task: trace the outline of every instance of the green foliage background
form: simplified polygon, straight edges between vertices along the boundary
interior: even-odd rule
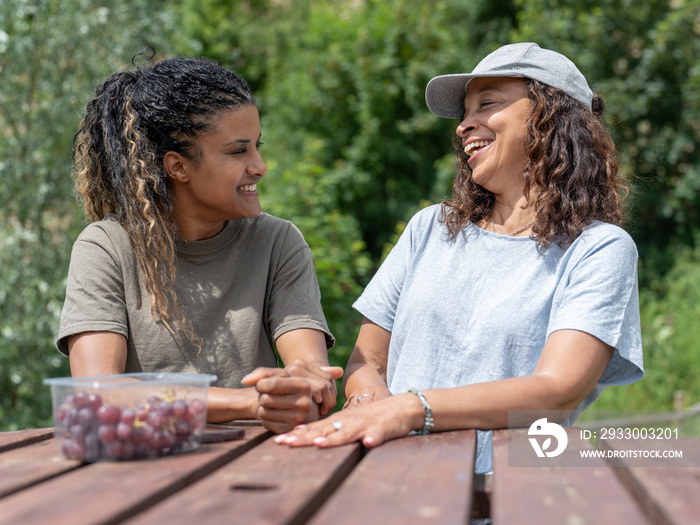
[[[504,43],[533,40],[564,53],[574,60],[606,100],[609,121],[631,189],[629,229],[639,247],[642,319],[647,376],[635,385],[607,389],[595,409],[670,409],[675,391],[684,390],[690,402],[700,401],[700,324],[696,323],[700,308],[700,154],[700,0],[380,0],[71,0],[2,0],[0,8],[0,190],[6,199],[0,209],[0,430],[51,424],[49,393],[41,379],[69,373],[67,360],[54,347],[71,245],[86,220],[73,199],[70,175],[71,138],[91,91],[107,74],[124,67],[147,44],[163,55],[209,56],[247,77],[259,102],[269,172],[260,186],[264,210],[297,223],[312,249],[329,323],[339,342],[330,359],[344,366],[361,320],[350,307],[414,211],[448,195],[452,174],[451,134],[456,123],[431,116],[424,104],[424,86],[433,75],[471,70],[484,55]]]

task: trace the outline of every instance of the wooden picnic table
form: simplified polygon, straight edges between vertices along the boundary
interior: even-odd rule
[[[494,474],[485,476],[473,475],[476,437],[472,430],[437,433],[400,438],[368,451],[358,443],[328,449],[283,447],[273,442],[272,435],[255,422],[235,422],[229,426],[244,430],[242,438],[203,444],[195,451],[156,459],[85,464],[59,456],[51,428],[0,433],[0,525],[52,524],[57,525],[105,524],[149,525],[208,524],[382,524],[466,524],[474,517],[491,517],[494,525],[505,524],[684,524],[697,522],[700,515],[700,467],[614,467],[601,459],[588,467],[568,466],[527,467],[509,466],[508,457],[530,448],[525,432],[500,430],[494,433]],[[684,443],[684,450],[700,458],[697,442]]]

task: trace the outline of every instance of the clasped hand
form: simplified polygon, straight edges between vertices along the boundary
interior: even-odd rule
[[[258,394],[257,407],[254,411],[256,418],[260,420],[266,428],[276,433],[286,432],[301,424],[317,420],[331,412],[335,406],[337,393],[335,380],[341,378],[344,370],[340,367],[319,365],[302,360],[296,360],[283,368],[259,368],[243,377],[242,384],[255,388]]]

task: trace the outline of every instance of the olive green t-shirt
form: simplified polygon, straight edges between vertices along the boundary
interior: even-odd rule
[[[325,332],[328,348],[334,343],[320,304],[320,293],[309,248],[298,229],[290,222],[264,214],[256,218],[229,221],[221,232],[213,238],[192,242],[178,239],[176,249],[176,293],[183,312],[191,321],[194,331],[204,341],[200,350],[180,332],[172,333],[151,313],[151,302],[126,232],[114,215],[88,225],[74,244],[57,342],[58,349],[67,355],[67,336],[90,331],[109,331],[124,335],[127,340],[126,372],[183,372],[216,374],[219,379],[213,386],[239,388],[242,377],[258,366],[276,367],[277,361],[273,343],[281,334],[295,329],[310,328]]]

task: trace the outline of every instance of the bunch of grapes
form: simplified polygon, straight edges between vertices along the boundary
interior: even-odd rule
[[[198,445],[197,432],[204,428],[206,417],[206,405],[201,399],[194,399],[188,402],[184,400],[170,400],[166,397],[152,396],[134,408],[121,408],[104,402],[99,395],[80,391],[67,397],[55,412],[57,437],[62,438],[61,451],[66,458],[87,461],[95,461],[104,458],[118,460],[140,459],[166,455],[179,450],[190,450]]]

